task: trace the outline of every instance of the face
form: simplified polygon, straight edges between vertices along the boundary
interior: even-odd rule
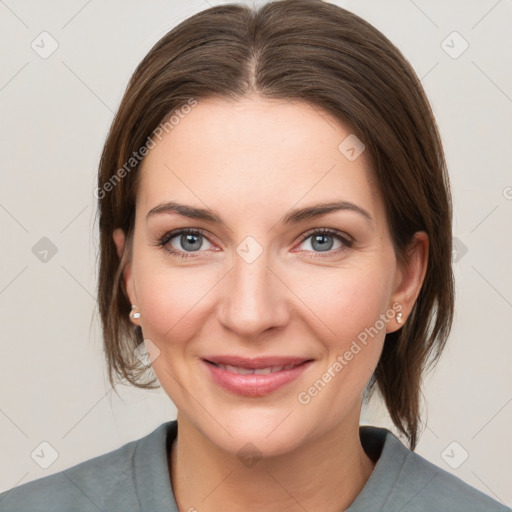
[[[362,392],[377,365],[386,333],[398,329],[393,302],[402,302],[404,320],[422,281],[421,269],[416,280],[400,272],[390,238],[383,202],[371,179],[371,172],[364,152],[355,160],[339,150],[340,143],[351,134],[350,129],[325,113],[304,103],[251,98],[236,102],[221,99],[201,100],[149,153],[142,165],[137,201],[132,258],[124,273],[129,299],[138,306],[143,334],[160,352],[152,364],[159,381],[178,409],[178,415],[215,445],[234,454],[249,441],[265,455],[280,455],[345,424],[358,425]],[[189,216],[175,204],[210,211],[210,216]],[[308,208],[334,203],[341,207],[314,216]],[[122,235],[115,234],[116,244],[122,249]]]

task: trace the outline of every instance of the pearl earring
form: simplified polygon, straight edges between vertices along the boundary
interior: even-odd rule
[[[139,319],[140,317],[140,313],[137,312],[137,313],[132,310],[137,307],[136,305],[132,305],[131,307],[132,311],[130,313],[130,318],[135,319]]]
[[[403,322],[403,314],[402,312],[398,312],[396,316],[396,319],[397,323],[402,324]]]

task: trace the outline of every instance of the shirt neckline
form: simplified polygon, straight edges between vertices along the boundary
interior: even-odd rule
[[[389,497],[399,476],[406,458],[410,452],[394,434],[386,428],[364,425],[359,427],[361,443],[366,453],[375,463],[375,467],[369,478],[356,498],[345,512],[365,512],[369,510],[380,510]]]
[[[175,499],[171,483],[168,459],[172,443],[177,436],[177,419],[162,424],[150,434],[138,442],[133,457],[134,471],[133,475],[136,491],[142,512],[150,512],[164,510],[171,512],[179,512]],[[380,503],[384,504],[398,476],[409,451],[388,429],[366,425],[360,425],[359,431],[362,447],[375,464],[374,468],[369,478],[356,498],[345,512],[361,512],[375,508],[377,496]]]

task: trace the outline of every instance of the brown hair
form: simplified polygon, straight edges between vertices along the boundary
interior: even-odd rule
[[[401,329],[387,335],[381,357],[367,388],[370,397],[377,383],[395,426],[408,438],[411,449],[415,449],[420,419],[421,374],[438,360],[450,332],[454,306],[454,282],[451,264],[452,250],[452,207],[443,149],[431,108],[418,78],[409,63],[389,40],[369,23],[340,7],[317,0],[282,0],[265,4],[258,9],[236,4],[221,5],[199,12],[178,25],[158,41],[138,66],[130,80],[104,146],[99,169],[97,197],[99,201],[100,257],[98,297],[109,376],[112,386],[116,375],[139,387],[152,388],[155,381],[141,382],[146,367],[133,358],[134,349],[143,341],[142,330],[129,322],[130,305],[122,277],[122,269],[130,257],[135,215],[139,150],[147,144],[156,127],[166,120],[170,114],[190,102],[213,96],[236,99],[255,93],[263,98],[299,100],[323,109],[347,125],[365,145],[377,185],[383,197],[395,251],[399,262],[405,262],[407,247],[416,231],[425,231],[429,238],[428,267],[421,291],[410,315]],[[126,249],[120,262],[112,236],[114,228],[122,228],[127,236]]]

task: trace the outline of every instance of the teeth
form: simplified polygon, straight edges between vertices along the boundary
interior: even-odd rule
[[[254,374],[265,375],[263,374],[268,374],[272,372],[272,368],[270,367],[266,368],[256,369],[254,371]]]
[[[244,375],[254,374],[259,375],[263,375],[277,372],[293,368],[298,365],[292,364],[283,366],[269,367],[258,369],[251,369],[234,366],[230,365],[220,364],[216,364],[217,367],[224,370]]]

